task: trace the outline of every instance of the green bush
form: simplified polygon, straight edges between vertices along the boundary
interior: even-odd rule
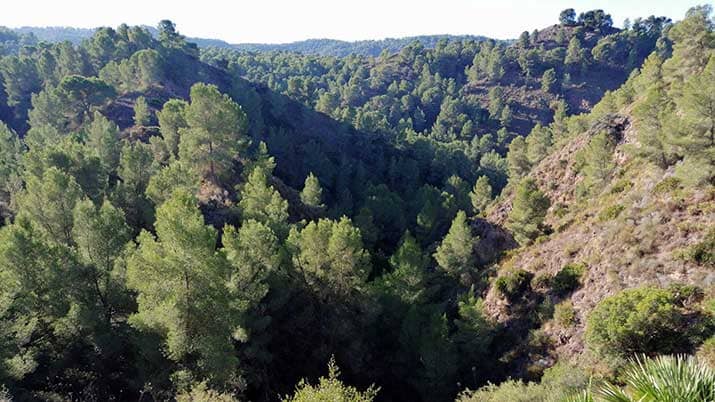
[[[686,254],[686,258],[700,265],[715,267],[715,228],[712,228],[701,242],[696,244],[690,248]]]
[[[554,318],[561,326],[565,327],[569,327],[573,326],[576,322],[576,312],[571,301],[565,301],[556,305],[554,311]]]
[[[550,274],[544,273],[536,275],[532,281],[532,285],[531,285],[533,289],[546,289],[551,288],[552,284],[553,278]]]
[[[564,398],[587,386],[590,378],[584,371],[574,366],[559,363],[554,366],[545,370],[540,383],[524,382],[517,380],[504,381],[498,385],[492,384],[487,385],[476,391],[465,391],[457,397],[457,402],[562,402]]]
[[[705,341],[698,349],[697,353],[697,357],[699,360],[713,368],[715,368],[715,336],[712,336]]]
[[[506,272],[497,279],[495,285],[497,290],[510,301],[516,300],[529,290],[531,289],[531,281],[534,275],[527,271],[520,269]]]
[[[600,302],[588,317],[586,332],[586,343],[600,356],[628,357],[638,354],[664,354],[690,352],[714,331],[712,314],[702,311],[694,301],[698,298],[698,290],[693,287],[681,286],[674,286],[667,289],[651,287],[645,287],[625,290]]]
[[[552,289],[555,294],[562,296],[576,290],[580,285],[581,278],[586,268],[584,264],[578,263],[580,264],[571,263],[563,267],[552,279]]]
[[[654,187],[653,192],[657,194],[664,194],[672,192],[678,189],[681,184],[681,180],[676,177],[672,176],[671,177],[665,178]]]
[[[624,210],[624,206],[619,204],[615,204],[603,209],[598,216],[598,220],[602,222],[608,221],[614,219],[619,216],[622,211]]]
[[[610,191],[611,194],[615,194],[624,192],[626,190],[631,188],[632,184],[629,180],[625,179],[621,179],[613,185]]]

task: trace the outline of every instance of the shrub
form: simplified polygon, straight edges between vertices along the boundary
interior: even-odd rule
[[[554,311],[554,318],[558,324],[564,327],[569,327],[573,326],[576,322],[576,312],[571,301],[565,301],[556,305]]]
[[[603,209],[598,216],[598,220],[602,222],[607,221],[614,219],[624,210],[624,206],[619,204],[615,204]]]
[[[465,391],[457,397],[457,402],[529,402],[562,401],[565,397],[586,386],[590,378],[581,370],[576,367],[559,363],[552,367],[545,370],[540,383],[529,382],[525,383],[519,380],[507,380],[498,385],[492,384],[483,387],[476,391]]]
[[[705,341],[699,348],[697,352],[697,358],[704,363],[711,367],[715,368],[715,336],[712,336]]]
[[[588,317],[586,332],[586,340],[591,349],[601,356],[626,357],[641,353],[650,354],[663,354],[689,352],[712,332],[713,323],[711,314],[702,311],[691,303],[684,301],[693,299],[696,291],[691,287],[676,286],[666,289],[651,287],[645,287],[625,290],[600,302]]]
[[[676,177],[672,176],[671,177],[665,178],[654,187],[653,192],[657,194],[663,194],[670,193],[678,189],[681,184],[681,180]]]
[[[537,275],[536,275],[532,281],[532,285],[531,285],[533,289],[547,289],[552,287],[553,276],[546,273],[542,273]]]
[[[555,294],[562,296],[575,290],[580,286],[580,280],[586,268],[584,264],[572,264],[574,263],[565,265],[553,278],[552,283],[552,289]]]
[[[686,254],[686,258],[700,265],[715,267],[715,228],[712,228],[701,242],[694,245],[690,248]]]
[[[632,184],[629,180],[625,179],[621,179],[613,185],[610,191],[611,194],[615,194],[624,192],[626,190],[631,188]]]
[[[497,290],[510,301],[513,301],[519,298],[531,288],[531,281],[533,277],[533,274],[527,271],[520,269],[507,272],[497,278],[495,285]]]

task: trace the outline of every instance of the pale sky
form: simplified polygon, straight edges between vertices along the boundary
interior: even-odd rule
[[[625,18],[646,17],[650,15],[664,15],[678,21],[691,6],[708,3],[704,0],[448,0],[435,1],[415,0],[362,0],[358,1],[334,0],[190,0],[3,0],[0,25],[12,27],[27,26],[69,26],[87,28],[102,26],[116,26],[122,23],[133,25],[156,25],[159,20],[167,18],[173,21],[181,33],[187,36],[222,39],[231,43],[283,43],[312,38],[326,38],[348,40],[375,39],[431,34],[472,34],[501,39],[516,38],[522,31],[542,28],[557,22],[559,12],[566,8],[574,8],[578,12],[600,8],[611,14],[615,25],[620,26]]]

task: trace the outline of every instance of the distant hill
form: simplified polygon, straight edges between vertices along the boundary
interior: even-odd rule
[[[327,56],[335,56],[340,57],[355,54],[369,56],[377,56],[385,49],[392,53],[398,52],[412,41],[419,41],[427,48],[434,48],[438,41],[444,39],[461,41],[466,39],[481,40],[488,39],[484,36],[462,35],[423,35],[419,36],[400,38],[388,38],[380,40],[345,41],[329,39],[311,39],[289,43],[277,44],[248,43],[232,44],[219,39],[197,38],[187,38],[188,41],[196,43],[199,47],[213,47],[255,52],[274,51],[284,51]],[[39,41],[56,42],[69,41],[77,45],[84,39],[91,37],[97,28],[49,27],[20,27],[11,30],[21,34],[33,34]],[[155,37],[158,32],[155,27],[145,26]]]
[[[412,42],[419,41],[425,48],[434,48],[438,41],[445,39],[452,41],[473,40],[481,41],[489,38],[483,36],[463,35],[424,35],[401,38],[388,38],[380,40],[344,41],[329,39],[313,39],[283,44],[238,44],[229,46],[236,50],[257,52],[274,51],[284,51],[325,56],[333,56],[342,57],[351,54],[370,56],[377,56],[384,50],[394,54]],[[201,46],[203,44],[196,42]]]

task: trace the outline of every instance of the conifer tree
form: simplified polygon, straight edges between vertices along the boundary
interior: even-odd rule
[[[549,128],[541,126],[538,122],[526,138],[527,152],[527,157],[530,165],[535,165],[548,155],[552,142],[551,132]]]
[[[146,189],[153,172],[153,156],[149,145],[141,142],[125,143],[122,147],[118,172],[120,180],[113,195],[113,203],[124,210],[128,223],[135,229],[147,226],[152,220],[153,209],[145,194]]]
[[[584,150],[585,165],[583,167],[582,172],[584,176],[583,187],[593,194],[600,192],[606,185],[615,167],[613,160],[613,153],[614,145],[612,140],[606,132],[602,132],[592,137],[588,145]]]
[[[87,130],[87,145],[99,159],[105,171],[109,174],[115,172],[118,166],[121,146],[119,138],[119,128],[100,113],[95,111],[92,121]]]
[[[671,84],[671,90],[678,95],[687,78],[702,70],[708,62],[712,49],[715,44],[715,33],[713,33],[714,24],[711,18],[712,5],[707,4],[694,7],[688,10],[684,19],[672,27],[668,32],[668,36],[673,42],[672,56],[664,65],[668,79]]]
[[[541,87],[543,92],[548,93],[553,93],[556,88],[556,73],[554,69],[550,68],[543,73],[541,80]]]
[[[564,62],[571,73],[580,73],[583,66],[585,62],[585,51],[582,47],[581,43],[577,37],[573,36],[569,42]]]
[[[18,201],[20,214],[28,218],[49,241],[66,245],[72,245],[73,209],[83,194],[82,190],[73,178],[54,167],[49,167],[40,178],[32,176],[27,179],[26,189],[20,196]]]
[[[468,281],[470,272],[475,268],[474,263],[473,248],[477,238],[471,234],[471,230],[467,222],[466,215],[463,211],[459,211],[455,217],[447,234],[438,247],[434,255],[435,259],[441,268],[450,275],[459,279],[464,282]]]
[[[523,137],[517,137],[509,144],[509,150],[507,154],[507,159],[509,175],[510,179],[518,179],[526,175],[529,171],[531,167],[527,153],[527,144]]]
[[[536,184],[535,179],[527,178],[521,181],[517,187],[511,211],[508,218],[508,227],[514,235],[514,237],[520,244],[524,245],[535,239],[543,233],[543,221],[550,205],[550,201],[546,195],[540,191]]]
[[[682,97],[677,103],[682,116],[680,126],[675,143],[680,147],[685,158],[685,166],[681,168],[681,174],[686,175],[691,183],[698,183],[712,181],[715,177],[715,57],[711,56],[710,60],[704,70],[699,74],[693,77],[686,83]]]
[[[95,299],[101,307],[106,324],[110,323],[115,312],[122,309],[120,304],[127,304],[126,296],[123,290],[124,285],[123,278],[114,273],[115,263],[120,256],[131,239],[131,232],[125,221],[123,212],[105,201],[99,209],[95,206],[93,201],[85,199],[76,204],[73,213],[74,225],[72,231],[72,235],[77,248],[79,260],[89,268],[87,273]]]
[[[267,175],[262,168],[256,167],[249,176],[248,180],[241,190],[241,199],[238,204],[242,216],[244,220],[252,219],[265,224],[273,230],[279,238],[284,238],[287,233],[288,202],[281,197],[280,193],[269,184]]]
[[[502,110],[500,115],[499,120],[503,128],[504,127],[509,127],[511,124],[513,117],[513,113],[510,106],[506,105]]]
[[[360,230],[354,227],[348,218],[342,217],[338,222],[327,219],[321,219],[316,222],[311,222],[301,230],[292,229],[287,241],[292,255],[293,264],[313,292],[320,296],[321,300],[326,301],[335,297],[345,297],[362,286],[370,273],[369,256],[363,245]]]
[[[12,183],[18,181],[21,168],[21,158],[23,150],[22,142],[17,134],[3,123],[0,121],[0,200],[6,199],[12,187]]]
[[[200,179],[182,160],[174,160],[151,176],[146,187],[146,195],[156,206],[160,205],[169,198],[173,192],[180,188],[192,194],[196,194],[200,185]]]
[[[231,269],[224,253],[216,250],[217,234],[215,229],[205,224],[195,198],[185,191],[178,191],[157,210],[156,237],[147,231],[142,231],[138,238],[138,248],[127,263],[127,285],[137,293],[138,311],[130,317],[130,324],[143,331],[152,331],[163,337],[169,358],[178,363],[180,369],[220,383],[225,383],[234,377],[238,362],[234,354],[231,337],[238,324],[239,313],[233,305],[227,285]]]
[[[187,127],[185,115],[188,103],[179,99],[171,99],[164,104],[162,110],[157,113],[161,135],[172,158],[177,158],[179,151],[179,131]]]
[[[148,104],[146,100],[143,96],[139,96],[135,101],[134,108],[134,121],[135,125],[140,126],[146,126],[150,124],[151,118],[151,112]]]
[[[229,289],[236,298],[247,307],[252,307],[262,299],[268,291],[267,281],[269,276],[279,269],[282,259],[282,251],[278,238],[268,226],[254,220],[248,220],[238,229],[232,226],[226,226],[224,230],[222,240],[227,258],[232,267],[228,284]]]
[[[318,178],[311,172],[306,178],[303,189],[300,195],[301,201],[306,205],[318,208],[323,208],[324,206],[322,203],[322,189],[319,182]]]
[[[482,214],[485,210],[492,200],[492,189],[487,176],[480,176],[477,180],[470,194],[470,198],[473,210],[475,214]]]
[[[356,388],[345,384],[339,379],[340,375],[340,371],[333,356],[328,364],[328,377],[320,377],[318,385],[312,385],[305,380],[301,380],[297,386],[294,395],[284,398],[282,402],[316,402],[320,401],[343,402],[372,402],[378,393],[378,389],[373,386],[369,387],[366,391],[362,392]]]
[[[413,303],[420,298],[424,290],[424,283],[429,263],[429,257],[424,254],[419,244],[409,231],[406,231],[399,243],[398,248],[389,260],[392,271],[382,278],[385,285],[401,299],[406,302]]]
[[[50,359],[77,340],[78,334],[71,328],[80,328],[83,324],[77,321],[77,308],[71,309],[72,305],[77,306],[74,296],[81,292],[83,281],[75,275],[81,270],[76,261],[70,247],[49,241],[45,232],[21,214],[12,225],[0,229],[0,314],[0,333],[4,336],[0,341],[0,356],[5,357],[0,374],[4,380],[20,380],[37,369],[44,359]]]
[[[638,155],[642,156],[649,160],[661,168],[665,168],[669,166],[673,160],[674,154],[671,135],[666,128],[668,115],[673,113],[673,104],[669,99],[661,83],[656,83],[645,94],[638,104],[634,107],[633,113],[637,121],[637,134],[640,147],[637,150]]]
[[[198,83],[191,87],[191,102],[186,109],[185,116],[188,127],[179,130],[181,140],[179,144],[179,150],[180,158],[189,164],[203,177],[216,181],[230,171],[234,159],[246,144],[247,118],[241,107],[224,94],[220,93],[216,86]]]

